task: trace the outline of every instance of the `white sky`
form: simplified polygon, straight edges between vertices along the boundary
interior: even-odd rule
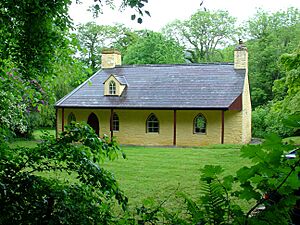
[[[144,8],[151,13],[151,17],[145,15],[143,18],[143,23],[139,24],[135,21],[131,20],[130,16],[136,12],[131,9],[127,9],[123,12],[118,12],[118,8],[121,0],[115,0],[116,4],[116,8],[114,11],[104,6],[104,14],[100,15],[98,18],[94,19],[91,12],[87,12],[88,5],[84,4],[80,5],[72,4],[70,10],[70,15],[76,25],[79,23],[85,23],[90,21],[94,21],[98,24],[105,25],[112,25],[115,23],[122,23],[131,28],[136,29],[148,29],[156,31],[159,31],[164,25],[177,19],[184,20],[182,19],[187,19],[200,8],[200,4],[201,0],[147,0],[149,1]],[[255,13],[257,8],[262,8],[268,11],[273,12],[280,10],[284,10],[292,6],[300,9],[300,0],[204,0],[202,7],[212,10],[220,9],[224,10],[228,10],[230,15],[238,18],[238,22],[242,22],[253,16]],[[91,0],[82,0],[82,2],[94,2]]]

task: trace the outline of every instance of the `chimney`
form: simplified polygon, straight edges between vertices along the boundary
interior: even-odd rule
[[[105,49],[103,50],[102,51],[102,57],[101,68],[104,69],[113,68],[118,65],[121,65],[121,53],[118,51],[114,49]]]
[[[234,55],[234,69],[248,69],[248,51],[246,47],[241,39],[239,39],[239,45],[235,48]]]

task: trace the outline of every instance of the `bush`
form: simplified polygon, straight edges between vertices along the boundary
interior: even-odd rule
[[[252,126],[253,136],[256,137],[264,138],[267,134],[273,133],[278,135],[282,137],[287,137],[293,135],[294,131],[294,130],[288,127],[283,123],[284,119],[288,117],[288,114],[283,111],[276,110],[276,105],[272,105],[270,102],[269,104],[262,106],[257,107],[253,112],[252,115]]]
[[[125,210],[127,203],[127,199],[119,188],[117,182],[112,174],[108,171],[104,169],[101,165],[106,158],[111,160],[117,157],[121,152],[115,141],[110,142],[107,138],[103,139],[98,139],[92,128],[86,124],[73,123],[69,126],[66,126],[66,129],[57,140],[52,136],[48,136],[44,137],[44,141],[34,148],[19,147],[12,149],[8,146],[1,135],[0,150],[0,224],[106,224],[111,221],[113,214],[111,207],[115,199]],[[62,180],[52,177],[51,173],[56,171],[67,176]]]

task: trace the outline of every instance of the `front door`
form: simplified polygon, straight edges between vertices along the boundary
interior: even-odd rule
[[[91,126],[94,130],[98,137],[99,135],[99,121],[97,117],[94,113],[91,113],[88,118],[87,124]]]

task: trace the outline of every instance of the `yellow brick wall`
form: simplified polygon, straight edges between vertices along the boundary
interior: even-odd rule
[[[113,110],[118,114],[120,123],[120,132],[114,132],[114,136],[116,136],[118,141],[123,144],[138,145],[145,145],[160,146],[162,145],[169,146],[173,145],[173,111],[157,110]],[[151,113],[155,114],[159,121],[159,133],[146,133],[146,121],[148,117]]]
[[[250,142],[252,137],[251,126],[252,111],[250,94],[248,76],[248,68],[246,71],[246,76],[244,82],[244,88],[242,97],[243,99],[243,111],[242,118],[243,116],[242,122],[243,120],[242,127],[243,132],[242,139],[242,143],[248,143]]]
[[[173,110],[129,110],[115,109],[114,112],[118,114],[120,123],[120,131],[114,131],[114,135],[120,144],[159,146],[173,146],[173,118],[174,114]],[[177,127],[176,138],[177,146],[199,146],[211,144],[221,144],[221,111],[205,110],[177,110]],[[110,109],[76,109],[64,108],[64,120],[66,125],[68,116],[72,112],[75,116],[77,121],[83,121],[87,122],[88,117],[91,112],[95,113],[99,120],[100,132],[100,136],[106,135],[110,136]],[[242,119],[242,112],[236,111],[225,111],[225,126],[224,143],[241,143],[242,139],[242,131],[241,127]],[[193,134],[193,126],[194,118],[200,113],[205,116],[207,121],[207,134]],[[146,120],[151,113],[153,113],[158,117],[160,128],[159,133],[146,133]],[[58,117],[57,124],[58,132],[61,132],[61,124],[62,120],[61,116],[62,110],[58,108]]]
[[[214,111],[182,110],[177,110],[177,146],[198,146],[212,144],[221,144],[221,111]],[[207,134],[193,134],[193,125],[194,119],[200,112],[206,118],[207,122]]]
[[[233,110],[231,111],[225,111],[224,118],[225,116],[224,129],[224,143],[227,144],[241,144],[242,142],[242,132],[243,134],[242,127],[242,119],[243,112],[241,111]]]

